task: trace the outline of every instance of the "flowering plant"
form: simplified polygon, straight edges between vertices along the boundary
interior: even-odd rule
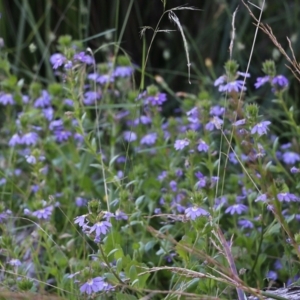
[[[2,147],[0,155],[2,199],[0,209],[4,273],[3,281],[8,287],[34,291],[43,289],[45,285],[55,288],[58,294],[75,299],[80,293],[90,298],[100,296],[104,299],[139,299],[149,294],[184,296],[215,295],[215,291],[222,291],[228,299],[244,293],[259,294],[266,281],[282,280],[288,284],[296,280],[299,274],[295,262],[300,258],[298,229],[300,217],[298,209],[300,160],[298,138],[287,140],[276,131],[277,121],[271,113],[262,110],[254,101],[247,98],[249,73],[238,71],[239,65],[231,59],[225,65],[225,72],[210,85],[201,88],[198,95],[183,94],[182,105],[174,112],[163,115],[164,105],[170,101],[169,96],[158,86],[152,84],[142,91],[134,89],[133,78],[136,68],[125,55],[99,63],[92,54],[85,52],[68,37],[60,37],[58,51],[49,58],[58,81],[44,86],[34,81],[28,86],[16,85],[10,72],[4,76],[0,98],[6,126],[1,127]],[[268,84],[276,100],[274,109],[285,111],[284,124],[294,137],[299,137],[299,127],[287,101],[288,78],[276,73],[274,61],[266,61],[263,65],[265,76],[256,78],[255,89]]]

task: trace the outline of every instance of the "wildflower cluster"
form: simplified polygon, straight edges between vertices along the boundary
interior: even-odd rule
[[[276,74],[274,63],[267,61],[262,68],[267,76],[258,78],[254,87],[250,87],[246,81],[251,74],[238,71],[238,64],[232,60],[225,64],[225,74],[215,80],[214,85],[203,88],[198,95],[184,94],[180,108],[163,115],[162,111],[170,99],[169,95],[158,86],[150,84],[144,91],[135,91],[133,83],[134,67],[127,56],[114,57],[98,63],[91,52],[83,51],[83,47],[68,36],[59,38],[58,51],[49,58],[58,82],[45,86],[35,82],[28,87],[17,85],[7,74],[0,95],[0,102],[7,126],[0,128],[5,145],[0,153],[1,170],[0,187],[3,197],[0,204],[1,248],[5,249],[3,265],[19,276],[8,273],[3,280],[7,286],[27,290],[40,288],[36,278],[40,278],[63,291],[72,291],[92,298],[97,296],[123,298],[125,291],[133,300],[147,295],[147,290],[185,290],[196,294],[213,295],[215,290],[226,290],[230,299],[236,292],[225,284],[229,278],[233,278],[232,264],[228,263],[228,249],[234,253],[234,262],[245,285],[254,286],[268,278],[291,282],[299,272],[283,266],[293,259],[299,259],[299,183],[300,157],[298,139],[285,142],[275,134],[276,119],[255,103],[247,101],[247,88],[255,90],[268,82],[282,110],[289,112],[284,98],[289,82],[283,75]],[[298,136],[299,132],[293,114],[288,113],[288,129]],[[183,279],[183,269],[208,275],[196,281],[188,276]],[[214,92],[218,98],[225,96],[228,101],[212,101]],[[224,278],[212,285],[211,280],[224,273]],[[15,228],[26,228],[19,236]],[[45,275],[37,269],[42,265]],[[169,273],[171,265],[173,274]]]

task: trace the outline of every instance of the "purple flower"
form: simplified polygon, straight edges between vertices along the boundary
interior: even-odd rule
[[[211,178],[211,182],[212,184],[216,184],[219,180],[219,177],[217,176],[212,176]]]
[[[20,176],[22,172],[22,170],[20,169],[15,169],[14,172],[15,176]]]
[[[57,130],[54,132],[55,140],[60,143],[61,143],[68,140],[72,135],[73,134],[69,131],[63,130]]]
[[[275,76],[272,80],[272,84],[278,88],[282,89],[288,86],[288,80],[285,76],[281,75],[279,75]]]
[[[186,209],[185,208],[185,213],[186,217],[192,220],[194,220],[199,217],[202,216],[207,216],[210,214],[207,211],[199,207],[193,206],[194,207],[190,207]]]
[[[11,259],[8,263],[12,266],[17,267],[21,265],[21,261],[18,259]]]
[[[282,264],[280,260],[278,259],[277,259],[274,264],[274,268],[277,270],[282,269]]]
[[[21,144],[29,146],[31,145],[34,146],[37,142],[39,138],[38,134],[34,132],[30,132],[25,134],[24,134],[21,139]]]
[[[172,191],[175,192],[177,191],[177,182],[173,180],[171,181],[170,181],[169,185]]]
[[[283,150],[286,150],[290,148],[292,145],[292,143],[285,143],[287,144],[283,144],[279,147]]]
[[[186,115],[188,116],[188,120],[190,123],[197,124],[199,123],[199,112],[197,107],[194,107],[194,108],[187,112]]]
[[[154,210],[154,214],[161,214],[162,210],[161,212],[161,208],[155,208]]]
[[[197,171],[195,174],[195,175],[197,179],[201,179],[205,177],[204,176],[200,171]]]
[[[136,133],[135,133],[131,131],[126,131],[123,133],[123,137],[125,141],[129,142],[133,142],[133,141],[137,140],[137,136]]]
[[[152,119],[150,117],[142,115],[141,117],[140,115],[140,122],[145,125],[150,124],[152,123]]]
[[[167,171],[163,171],[159,174],[161,175],[158,175],[157,180],[159,181],[163,181],[167,176]]]
[[[262,122],[261,122],[255,125],[251,130],[251,134],[255,134],[256,133],[260,136],[261,136],[267,133],[268,127],[271,123],[270,121],[264,121]]]
[[[237,75],[241,75],[239,76],[250,78],[251,76],[249,73],[243,72],[238,71],[237,74]]]
[[[84,140],[84,136],[79,133],[74,133],[73,136],[74,140],[79,144],[83,142]]]
[[[94,62],[94,58],[89,55],[88,55],[83,52],[81,52],[74,55],[74,60],[76,60],[83,63],[88,64],[93,64]]]
[[[33,193],[37,193],[35,192],[39,191],[40,187],[37,185],[33,185],[31,186],[31,190]]]
[[[228,207],[225,211],[225,213],[230,213],[231,215],[236,214],[241,214],[246,211],[248,210],[247,206],[246,206],[243,204],[235,204],[233,205]]]
[[[276,280],[278,277],[277,273],[274,271],[270,270],[267,275],[266,277],[269,279],[274,280]]]
[[[114,81],[114,77],[110,74],[102,74],[104,75],[99,75],[96,81],[101,84],[104,85],[104,84],[113,83]]]
[[[209,148],[209,146],[202,140],[201,139],[198,145],[197,150],[200,152],[207,152]]]
[[[115,219],[118,220],[127,220],[128,218],[128,216],[122,211],[118,209],[115,213]]]
[[[105,283],[103,278],[101,277],[96,277],[92,279],[90,279],[80,287],[80,291],[81,293],[85,293],[89,295],[93,294],[91,293],[96,293],[104,290],[104,283]]]
[[[113,74],[114,77],[129,77],[133,74],[134,70],[131,66],[117,66],[114,71]]]
[[[166,131],[164,131],[164,139],[166,140],[170,139],[171,135],[170,132]]]
[[[244,91],[246,90],[246,86],[245,88],[243,80],[236,80],[234,81],[226,83],[228,84],[220,85],[218,90],[221,92],[229,92],[229,93],[234,91],[237,92]]]
[[[230,152],[229,155],[229,161],[234,164],[238,164],[238,161],[236,157],[236,154],[232,152]]]
[[[98,222],[91,227],[89,232],[90,234],[94,232],[95,232],[96,237],[95,237],[96,239],[101,237],[101,234],[104,235],[108,233],[109,229],[112,225],[107,221],[100,221],[102,222]]]
[[[91,105],[95,104],[96,101],[101,98],[101,96],[98,92],[94,91],[89,91],[85,93],[84,92],[84,96],[83,103],[86,105]]]
[[[223,75],[221,76],[215,80],[214,85],[215,86],[219,86],[225,82],[226,81],[226,77],[227,76]]]
[[[30,156],[26,156],[26,159],[27,163],[32,164],[34,164],[32,165],[36,164],[36,158],[32,155],[28,155]]]
[[[18,135],[20,134],[14,134],[11,138],[8,144],[10,147],[14,147],[14,146],[22,144],[22,138]]]
[[[150,124],[152,123],[152,119],[150,117],[146,116],[140,116],[140,117],[136,119],[132,122],[133,121],[129,122],[129,125],[136,126],[140,124],[140,123],[144,125]]]
[[[122,179],[124,176],[124,172],[122,170],[118,170],[117,173],[117,177],[118,179]]]
[[[256,81],[255,85],[254,85],[256,89],[260,88],[261,86],[270,81],[270,76],[265,76],[263,77],[258,77],[256,80]]]
[[[63,55],[59,53],[54,53],[56,54],[51,55],[50,59],[50,63],[52,64],[53,69],[57,69],[58,67],[62,66],[65,61],[66,61],[66,57]]]
[[[254,226],[252,222],[248,220],[244,219],[242,219],[238,221],[238,225],[243,229],[247,228],[251,229],[255,227]]]
[[[66,62],[64,66],[65,69],[68,70],[72,68],[73,66],[72,60],[71,62],[70,60]]]
[[[163,104],[167,99],[167,95],[164,93],[160,93],[160,92],[158,93],[154,96],[147,96],[146,100],[145,98],[145,103],[146,105],[149,104],[153,106],[159,106]]]
[[[37,217],[39,219],[41,219],[48,220],[52,214],[53,210],[53,206],[52,205],[47,207],[46,207],[36,211],[32,212],[32,216]]]
[[[74,219],[74,223],[80,225],[78,226],[82,227],[87,224],[86,218],[88,215],[86,214],[84,215],[78,216]]]
[[[181,150],[185,148],[185,147],[189,145],[189,143],[190,143],[188,139],[184,139],[180,140],[176,140],[174,144],[175,151],[176,150]]]
[[[164,258],[165,259],[167,263],[171,263],[173,261],[173,257],[177,255],[176,253],[172,252],[172,253],[165,255]]]
[[[27,95],[22,95],[22,100],[23,104],[25,104],[29,103],[29,96]]]
[[[209,131],[215,130],[214,129],[214,128],[219,129],[221,129],[223,122],[223,120],[216,116],[215,116],[205,125],[205,129]]]
[[[53,119],[54,115],[54,109],[52,107],[48,107],[48,108],[43,109],[43,113],[45,118],[49,121],[51,121]]]
[[[227,205],[227,197],[225,196],[221,196],[223,197],[216,198],[214,206],[214,209],[219,209],[225,205],[226,203]]]
[[[240,126],[245,124],[246,123],[246,119],[242,119],[240,120],[239,120],[233,123],[232,125],[235,126]]]
[[[92,74],[88,74],[87,78],[90,80],[95,81],[96,81],[99,76],[99,74],[95,73],[90,73]]]
[[[116,160],[117,163],[125,163],[126,161],[126,157],[124,156],[119,156]]]
[[[278,192],[277,197],[280,202],[284,202],[282,201],[287,202],[294,201],[294,202],[299,200],[299,199],[296,195],[289,193],[279,193]]]
[[[300,169],[295,167],[295,166],[291,168],[290,171],[292,174],[295,174],[300,172]]]
[[[289,164],[294,164],[298,161],[300,161],[300,155],[294,152],[285,152],[282,156],[282,161],[283,159],[284,163]]]
[[[122,110],[115,114],[114,119],[116,120],[120,120],[129,115],[131,113],[127,110]]]
[[[182,168],[181,170],[180,168],[176,170],[175,174],[177,177],[181,177],[183,174]]]
[[[74,101],[70,99],[64,99],[63,103],[67,106],[73,107],[74,105]]]
[[[13,99],[12,95],[7,93],[8,94],[2,93],[0,95],[0,104],[5,105],[5,106],[8,105],[13,105],[15,103]]]
[[[5,211],[0,213],[0,222],[1,224],[5,222],[6,222],[7,219],[11,213],[11,211],[9,210]]]
[[[210,115],[215,116],[222,116],[224,113],[225,112],[225,108],[217,105],[210,108]]]
[[[50,122],[49,127],[49,128],[51,131],[56,130],[63,130],[63,120],[61,119],[56,119],[58,120],[54,120]]]
[[[157,137],[157,133],[150,133],[146,135],[141,139],[140,144],[145,145],[150,145],[148,146],[155,144]]]
[[[200,178],[196,183],[196,187],[197,189],[204,188],[206,185],[206,177],[202,177],[204,178]]]
[[[80,197],[76,197],[75,199],[75,203],[77,207],[79,207],[86,206],[87,202],[88,201],[84,198]]]
[[[266,194],[262,194],[256,198],[255,202],[261,201],[262,202],[266,202],[267,200],[267,195]]]
[[[105,220],[109,222],[112,217],[116,217],[115,216],[113,213],[106,211],[104,213],[104,218],[107,219]]]
[[[45,108],[49,106],[50,106],[51,102],[51,97],[49,93],[45,90],[43,90],[42,93],[41,97],[39,97],[39,98],[35,100],[34,105],[35,108]]]

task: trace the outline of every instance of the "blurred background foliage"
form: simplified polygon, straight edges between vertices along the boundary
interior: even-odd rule
[[[75,39],[83,41],[84,45],[94,50],[108,43],[116,42],[129,54],[135,64],[141,65],[143,54],[143,40],[140,36],[141,26],[148,26],[155,27],[163,12],[165,2],[167,9],[182,5],[194,6],[202,11],[177,11],[176,13],[183,27],[188,40],[190,56],[192,65],[192,85],[188,85],[187,72],[187,64],[182,40],[179,30],[168,33],[159,33],[155,39],[147,66],[147,73],[153,75],[160,74],[171,88],[176,91],[189,89],[189,92],[199,90],[199,86],[211,85],[214,79],[222,74],[225,61],[230,57],[228,49],[230,41],[232,15],[235,9],[239,7],[236,17],[236,36],[233,57],[240,65],[240,70],[245,72],[254,36],[255,27],[251,18],[240,0],[163,0],[12,0],[0,0],[1,19],[1,36],[4,40],[15,74],[28,79],[34,78],[39,75],[40,79],[53,80],[49,59],[50,54],[54,52],[57,38],[61,35],[69,34]],[[295,52],[299,57],[300,42],[299,38],[300,26],[299,18],[300,6],[300,0],[275,0],[267,1],[262,20],[271,26],[275,35],[284,48],[289,53],[286,35],[292,39]],[[299,84],[285,66],[286,60],[279,53],[265,34],[259,31],[250,68],[252,86],[257,76],[262,76],[261,63],[266,59],[273,58],[276,62],[278,72],[286,75],[292,81],[290,95],[298,102]],[[160,29],[176,30],[175,24],[171,24],[166,15],[161,24]],[[153,32],[147,29],[145,36],[146,48],[148,48]],[[116,49],[111,46],[106,48],[105,55],[112,55]],[[254,4],[261,5],[262,0],[252,0]],[[252,7],[254,13],[258,16],[260,11],[256,8]],[[37,49],[32,54],[33,47],[33,43]],[[102,50],[98,55],[104,55]],[[262,100],[264,96],[263,90],[261,96]]]

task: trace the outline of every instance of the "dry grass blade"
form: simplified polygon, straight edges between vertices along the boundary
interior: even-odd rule
[[[238,9],[238,7],[237,7],[233,14],[232,19],[232,31],[231,40],[229,48],[230,55],[230,59],[232,59],[233,45],[234,47],[235,33],[236,30],[235,25],[235,19]]]
[[[185,292],[180,291],[172,290],[172,295],[180,297],[181,296],[186,297],[183,299],[190,300],[194,299],[197,300],[201,299],[204,300],[220,300],[220,298],[212,296],[202,295]],[[150,294],[141,298],[140,299],[140,300],[144,299],[146,300],[150,299],[154,296],[160,294],[168,294],[171,292],[168,290],[156,290],[144,289],[141,291],[145,292],[149,292]],[[131,290],[135,291],[139,291],[139,290],[132,287]],[[178,298],[176,299],[180,299],[182,298]]]
[[[180,32],[184,43],[184,47],[187,61],[188,73],[188,78],[189,84],[191,84],[190,77],[190,69],[191,65],[189,56],[187,40],[186,39],[183,29],[179,20],[175,13],[171,10],[168,14],[170,20],[174,22],[177,26]]]
[[[150,26],[142,26],[144,27],[140,27],[142,28],[140,32],[140,38],[142,38],[146,31],[147,30],[149,29],[153,31],[155,30]]]
[[[298,81],[300,81],[299,74],[300,76],[300,66],[296,59],[295,60],[294,52],[292,48],[290,40],[287,37],[287,39],[289,43],[289,48],[291,49],[292,53],[292,58],[289,56],[278,41],[273,32],[271,27],[267,24],[260,22],[259,21],[254,15],[252,11],[248,5],[246,4],[244,0],[242,0],[243,3],[247,9],[250,15],[256,22],[254,25],[258,27],[260,29],[266,34],[267,34],[273,43],[281,53],[281,54],[285,56],[285,57],[292,66],[287,66],[292,72],[294,74]]]
[[[179,6],[171,9],[174,10],[193,10],[200,11],[202,10],[195,7],[189,6]]]

